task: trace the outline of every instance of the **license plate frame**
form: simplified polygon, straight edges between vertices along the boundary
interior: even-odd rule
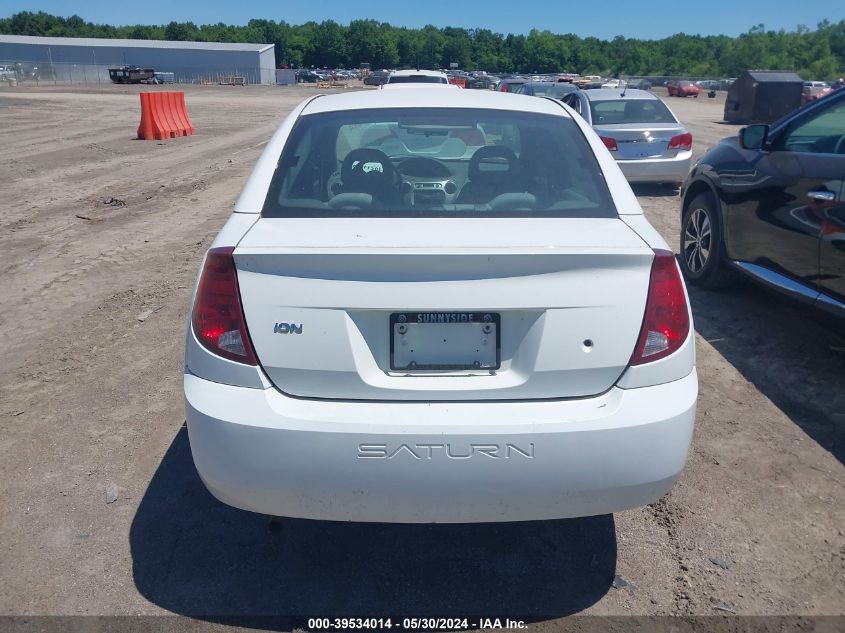
[[[390,371],[410,372],[439,371],[493,371],[501,368],[501,317],[500,313],[481,311],[471,312],[417,311],[390,313]],[[473,337],[477,334],[479,338],[476,353],[471,359],[471,349],[466,351],[467,357],[464,362],[429,362],[407,362],[414,350],[407,343],[408,351],[400,350],[397,355],[397,344],[401,345],[400,340],[417,341],[423,342],[438,332],[438,338],[445,335],[444,344],[448,345],[448,338],[460,332],[455,326],[464,327],[463,337],[458,337],[464,349],[471,344],[472,338],[466,340],[466,335]],[[488,349],[481,347],[483,338],[487,339]],[[492,326],[492,332],[485,332],[485,326]],[[400,332],[399,325],[405,325],[405,333]]]

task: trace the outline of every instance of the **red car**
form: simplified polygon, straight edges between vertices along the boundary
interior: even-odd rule
[[[800,103],[803,105],[826,96],[835,90],[831,87],[823,88],[814,93],[805,83]]]
[[[671,81],[667,83],[668,96],[672,96],[687,97],[687,96],[698,97],[701,91],[700,87],[689,81]]]

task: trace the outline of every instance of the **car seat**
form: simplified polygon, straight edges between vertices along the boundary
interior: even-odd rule
[[[461,190],[456,201],[459,204],[486,204],[501,193],[514,193],[524,191],[519,176],[520,166],[516,155],[509,147],[494,145],[481,147],[473,153],[469,163],[468,172],[468,181]]]

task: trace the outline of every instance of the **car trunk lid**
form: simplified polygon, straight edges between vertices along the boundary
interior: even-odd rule
[[[616,141],[617,149],[612,155],[617,159],[633,159],[676,156],[678,150],[668,150],[669,142],[675,136],[686,133],[686,129],[675,123],[659,124],[651,123],[647,124],[631,123],[629,124],[594,125],[595,132],[604,138],[611,138]]]
[[[610,389],[627,366],[642,323],[653,251],[620,219],[458,218],[262,218],[251,229],[234,251],[245,318],[260,364],[276,386],[288,394],[310,398],[405,400],[471,400],[585,397]],[[498,345],[498,355],[482,347]],[[403,322],[410,334],[400,332]]]

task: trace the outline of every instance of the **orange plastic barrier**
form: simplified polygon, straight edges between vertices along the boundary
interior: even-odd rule
[[[456,85],[461,88],[466,88],[466,80],[461,78],[455,78],[451,77],[448,79],[448,83],[451,84]]]
[[[137,133],[139,139],[152,140],[160,140],[182,136],[192,135],[195,131],[187,112],[184,92],[140,92],[141,108],[141,119]]]

